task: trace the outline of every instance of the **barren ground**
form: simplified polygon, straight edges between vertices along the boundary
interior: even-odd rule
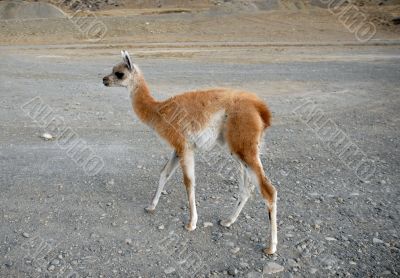
[[[175,14],[98,17],[108,26],[107,36],[97,43],[85,41],[81,33],[65,20],[1,21],[0,82],[0,170],[0,277],[75,277],[148,277],[262,277],[263,268],[272,260],[285,268],[276,277],[395,277],[399,275],[400,245],[399,169],[400,73],[399,31],[395,25],[379,27],[372,41],[362,44],[333,16],[323,10],[261,12],[256,14]],[[143,209],[149,202],[158,182],[158,175],[170,152],[169,148],[134,116],[126,89],[102,87],[101,79],[118,62],[120,48],[128,49],[142,69],[156,99],[163,99],[184,91],[213,86],[234,87],[253,91],[268,103],[273,113],[273,126],[267,131],[262,150],[263,167],[279,191],[278,214],[279,251],[272,257],[261,253],[267,242],[268,221],[263,202],[256,190],[235,224],[229,229],[219,226],[218,221],[228,215],[236,202],[238,182],[226,175],[228,156],[222,153],[216,158],[206,154],[198,154],[196,162],[198,211],[199,217],[198,228],[190,234],[183,227],[188,215],[186,198],[180,172],[169,182],[154,215],[146,214]],[[60,137],[46,142],[39,136],[50,129],[28,115],[34,108],[26,102],[39,100],[89,147],[92,153],[104,161],[104,167],[95,175],[89,175],[61,144]],[[315,119],[307,123],[312,110],[333,125],[323,134]],[[342,135],[357,155],[343,147],[335,137],[327,138],[332,130]],[[364,174],[356,165],[367,160],[370,166]]]

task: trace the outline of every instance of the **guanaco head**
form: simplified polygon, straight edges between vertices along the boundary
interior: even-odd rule
[[[120,86],[124,87],[135,86],[136,81],[139,74],[139,70],[136,65],[133,64],[127,51],[121,50],[121,54],[123,61],[112,68],[112,73],[108,75],[103,78],[103,84],[106,86]]]

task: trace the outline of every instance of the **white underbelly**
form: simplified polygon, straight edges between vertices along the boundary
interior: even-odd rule
[[[221,140],[223,136],[222,134],[225,121],[225,112],[226,111],[222,110],[217,112],[211,117],[209,122],[207,126],[199,132],[191,134],[190,137],[191,146],[196,149],[203,150],[209,150],[216,144],[218,140]]]

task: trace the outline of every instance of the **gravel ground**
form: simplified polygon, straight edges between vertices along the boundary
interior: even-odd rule
[[[156,98],[162,99],[183,91],[216,85],[244,88],[255,92],[268,103],[274,115],[273,126],[267,132],[262,150],[262,161],[267,174],[278,189],[278,253],[270,258],[261,251],[266,246],[268,222],[263,202],[256,190],[235,224],[229,229],[219,226],[218,221],[229,214],[236,201],[238,182],[225,174],[227,155],[219,154],[217,162],[208,154],[199,154],[196,161],[198,210],[199,216],[198,228],[190,233],[183,228],[188,216],[186,197],[180,172],[168,183],[155,215],[146,214],[143,209],[149,202],[158,182],[158,174],[171,150],[148,128],[139,123],[131,110],[128,93],[123,89],[102,87],[101,79],[119,59],[118,52],[111,56],[88,55],[78,59],[64,56],[2,51],[0,55],[0,115],[1,119],[0,148],[0,277],[99,277],[263,277],[311,277],[396,277],[400,274],[399,211],[399,168],[400,72],[398,48],[382,48],[364,55],[353,55],[362,49],[334,49],[332,55],[343,58],[328,60],[318,59],[319,49],[310,49],[315,59],[305,60],[248,63],[245,58],[214,62],[218,53],[202,60],[188,59],[145,57],[136,60],[143,70]],[[105,166],[98,171],[88,171],[64,146],[61,135],[50,141],[39,137],[52,129],[48,122],[36,121],[29,116],[38,100],[47,107],[47,111],[70,128],[89,150],[91,156],[101,158]],[[333,137],[329,137],[331,130],[342,135],[350,150]],[[322,128],[318,116],[332,124],[330,129]],[[359,162],[367,162],[368,168],[359,166]],[[274,270],[280,272],[270,275],[266,274]],[[285,56],[285,50],[275,54]]]

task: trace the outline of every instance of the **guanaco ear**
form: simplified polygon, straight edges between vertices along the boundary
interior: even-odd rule
[[[133,64],[132,63],[128,52],[124,50],[121,50],[121,55],[125,64],[127,65],[129,70],[131,71],[133,67]]]

